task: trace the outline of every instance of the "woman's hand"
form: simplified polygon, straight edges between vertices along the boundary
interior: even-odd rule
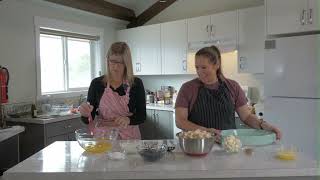
[[[268,123],[264,121],[261,125],[262,129],[274,132],[276,135],[276,139],[279,140],[282,138],[282,134],[279,128],[276,127],[271,125]]]
[[[130,123],[130,119],[128,117],[124,117],[121,116],[116,118],[115,119],[114,121],[118,126],[126,128]]]
[[[81,104],[79,108],[79,113],[80,111],[81,116],[85,117],[89,117],[93,109],[93,108],[92,104],[91,106],[89,102],[85,102]]]
[[[276,135],[276,139],[279,140],[282,138],[282,134],[280,130],[281,129],[276,128],[278,127],[273,127],[272,130]]]

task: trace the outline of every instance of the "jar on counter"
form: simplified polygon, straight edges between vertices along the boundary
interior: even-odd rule
[[[164,96],[164,104],[168,105],[171,104],[171,96],[170,91],[165,91]]]

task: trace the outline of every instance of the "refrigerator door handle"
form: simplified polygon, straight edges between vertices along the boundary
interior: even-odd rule
[[[309,9],[308,18],[308,23],[311,24],[313,23],[313,13],[312,8]]]
[[[301,25],[305,25],[306,24],[305,21],[306,15],[305,17],[306,13],[306,10],[304,9],[303,8],[300,20],[301,24]]]

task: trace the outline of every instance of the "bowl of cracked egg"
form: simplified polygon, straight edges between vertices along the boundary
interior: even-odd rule
[[[116,129],[111,129],[103,133],[103,135],[100,134],[98,137],[97,134],[95,134],[87,128],[82,128],[84,129],[79,129],[75,131],[75,135],[76,139],[81,147],[87,152],[90,153],[98,154],[99,153],[105,153],[111,150],[112,148],[112,141],[117,139],[118,134]]]

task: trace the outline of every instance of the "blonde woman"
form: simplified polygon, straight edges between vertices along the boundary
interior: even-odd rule
[[[107,129],[110,127],[115,127],[119,129],[119,139],[141,139],[141,137],[138,125],[144,122],[146,118],[145,89],[141,80],[133,75],[132,63],[130,50],[127,44],[123,42],[117,42],[112,44],[107,54],[106,60],[107,72],[106,74],[100,77],[93,79],[90,85],[88,93],[88,102],[81,104],[79,109],[82,117],[83,122],[88,123],[90,128],[91,127],[96,130]]]

